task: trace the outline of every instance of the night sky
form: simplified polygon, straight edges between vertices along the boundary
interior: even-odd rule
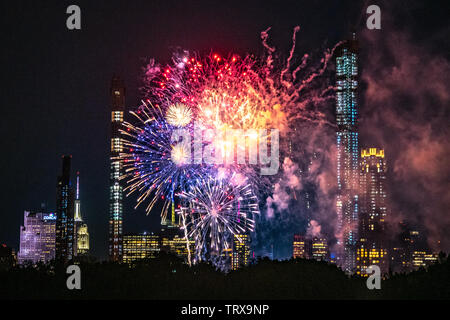
[[[109,87],[112,74],[117,73],[124,79],[127,91],[126,104],[130,110],[138,105],[141,67],[145,58],[153,57],[162,62],[169,60],[173,49],[180,48],[203,52],[262,54],[260,32],[272,26],[271,41],[281,51],[289,50],[293,27],[299,24],[302,28],[298,35],[300,53],[318,51],[348,37],[352,27],[361,32],[361,65],[366,92],[361,92],[362,138],[377,143],[389,141],[385,147],[391,155],[393,208],[396,214],[415,217],[424,224],[429,211],[440,215],[430,223],[440,222],[444,228],[449,226],[449,183],[448,158],[449,89],[448,74],[442,71],[449,70],[450,34],[448,19],[449,1],[371,1],[367,3],[355,1],[220,1],[20,1],[1,3],[2,25],[2,111],[0,122],[2,155],[0,159],[1,199],[0,241],[18,249],[20,226],[23,222],[23,210],[40,208],[44,202],[49,212],[55,210],[56,179],[61,170],[61,155],[71,153],[73,170],[81,173],[81,210],[89,225],[92,253],[101,258],[107,257],[110,109]],[[436,76],[428,80],[436,85],[412,102],[408,95],[399,97],[392,93],[386,95],[394,104],[387,104],[381,99],[374,99],[371,88],[377,88],[383,76],[392,76],[392,68],[400,62],[389,50],[386,39],[398,39],[405,55],[415,53],[419,58],[407,66],[418,69],[429,61],[436,61]],[[422,168],[436,159],[429,171],[416,170],[417,175],[407,192],[399,192],[400,185],[408,180],[399,168],[403,152],[413,145],[417,148],[432,146],[433,150],[426,151],[413,168]],[[142,209],[133,210],[134,196],[126,202],[124,217],[125,232],[157,231],[159,216],[147,217]],[[412,117],[398,127],[390,123],[382,135],[370,126],[380,119],[380,108],[386,108],[394,117],[406,114]],[[382,30],[369,33],[365,28],[365,9],[368,4],[379,4],[382,11]],[[80,5],[82,17],[82,30],[70,31],[66,29],[66,8],[71,4]],[[426,121],[432,126],[426,139],[410,130]],[[416,190],[435,193],[422,201],[423,194],[415,198]],[[417,84],[426,86],[426,77],[418,71]],[[394,142],[399,132],[405,133],[405,140]],[[433,95],[433,90],[439,91],[442,95]],[[449,238],[441,240],[448,245]]]

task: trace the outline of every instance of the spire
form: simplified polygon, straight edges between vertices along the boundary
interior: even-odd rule
[[[79,171],[77,171],[77,179],[76,194],[76,200],[79,200]]]
[[[74,202],[75,206],[74,220],[80,222],[78,221],[82,221],[81,212],[81,204],[79,194],[79,172],[77,172],[76,193],[75,204]]]

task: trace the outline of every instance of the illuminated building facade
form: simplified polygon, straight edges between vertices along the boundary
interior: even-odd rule
[[[305,259],[309,258],[309,253],[310,249],[309,248],[308,241],[306,241],[304,236],[299,235],[295,234],[297,235],[294,235],[293,248],[293,257],[294,259],[298,258],[302,258]]]
[[[175,235],[171,240],[170,245],[170,249],[169,251],[179,257],[187,261],[189,253],[188,250],[188,244],[183,236]],[[190,239],[189,244],[189,249],[191,254],[193,255],[195,248],[195,241]]]
[[[394,272],[398,273],[398,272],[402,273],[406,272],[410,269],[411,265],[410,259],[408,257],[406,250],[403,246],[395,246],[391,247],[389,252],[390,264],[390,269]]]
[[[172,228],[170,224],[166,225],[162,224],[162,227],[160,232],[161,250],[167,252],[172,252],[173,247],[172,239],[179,235],[179,231],[180,232],[178,228]]]
[[[315,237],[314,236],[311,240],[311,244],[310,249],[311,247],[311,252],[310,257],[315,260],[322,261],[329,261],[329,249],[327,241],[325,238]]]
[[[339,254],[339,263],[346,272],[354,272],[356,267],[356,245],[358,237],[358,180],[359,170],[358,129],[357,125],[358,109],[357,95],[358,81],[358,68],[357,64],[358,54],[358,45],[354,34],[353,39],[345,41],[337,50],[336,59],[336,108],[337,132],[336,138],[337,146],[337,175],[338,193],[336,201],[336,207],[340,232],[342,236],[338,241],[341,251]]]
[[[89,251],[89,236],[87,224],[83,223],[78,227],[77,232],[77,255],[84,255],[88,253]]]
[[[430,253],[426,251],[413,251],[411,257],[412,267],[415,269],[422,267],[426,267],[437,262],[438,258],[437,254]]]
[[[155,258],[161,249],[160,238],[158,235],[143,233],[145,234],[129,234],[123,236],[123,250],[122,261],[125,263],[131,263],[140,260],[144,259]]]
[[[384,150],[375,148],[361,149],[360,184],[360,193],[359,202],[360,206],[359,219],[359,235],[360,237],[357,249],[357,274],[366,276],[366,269],[371,265],[375,265],[379,266],[382,274],[389,272],[388,245],[386,242],[386,215],[387,211],[386,202],[386,164]]]
[[[24,214],[24,224],[20,229],[20,247],[18,255],[18,260],[19,264],[23,264],[28,261],[32,263],[36,263],[40,262],[47,263],[55,258],[55,247],[56,225],[56,220],[57,218],[55,213],[40,213],[25,211]]]
[[[179,229],[169,225],[168,227],[163,225],[160,236],[161,246],[162,251],[176,255],[176,256],[185,260],[185,262],[188,262],[189,252],[191,255],[191,259],[194,255],[195,249],[195,240],[188,240],[188,243],[182,234],[179,233]]]
[[[75,245],[76,245],[75,251],[75,255],[86,255],[89,251],[89,236],[87,224],[83,222],[81,211],[80,188],[80,181],[79,172],[77,172],[77,176],[76,193],[74,204],[75,205],[74,210],[75,236],[76,235]]]
[[[236,234],[233,238],[232,255],[231,264],[232,270],[235,270],[242,266],[248,266],[250,257],[250,235],[246,234]]]
[[[436,262],[438,258],[437,254],[430,251],[423,227],[409,225],[402,221],[399,226],[402,231],[397,242],[395,242],[390,252],[390,267],[393,272],[409,272],[418,268],[428,266]]]
[[[313,259],[320,261],[330,261],[330,255],[328,243],[326,238],[320,237],[307,237],[300,235],[294,235],[293,248],[293,258]]]
[[[56,203],[57,207],[56,214],[56,228],[55,251],[55,259],[60,262],[66,262],[72,260],[74,256],[75,239],[74,235],[74,194],[70,179],[71,161],[71,156],[63,156],[62,175],[58,177],[57,184],[57,190]]]
[[[189,247],[184,237],[179,234],[179,230],[173,228],[167,229],[163,228],[160,234],[149,234],[145,233],[141,234],[128,234],[123,236],[123,251],[122,262],[129,263],[139,260],[151,258],[155,258],[161,251],[169,253],[183,259],[187,262],[189,253],[188,248],[193,255],[195,248],[195,240],[189,240]]]
[[[111,142],[110,165],[110,197],[109,220],[109,256],[111,261],[122,262],[123,246],[122,240],[123,232],[123,187],[119,179],[122,173],[122,165],[119,159],[120,152],[123,150],[123,144],[119,130],[123,122],[125,107],[125,88],[122,80],[117,77],[113,77],[110,90],[111,98]]]
[[[404,222],[400,222],[398,227],[401,231],[397,240],[398,241],[393,241],[392,247],[390,249],[390,267],[393,272],[408,272],[413,270],[413,266],[412,257],[415,251],[426,251],[426,242],[421,233],[418,229],[410,226]]]
[[[233,268],[232,262],[233,258],[233,249],[231,246],[227,248],[225,248],[222,250],[220,259],[222,262],[222,270],[226,272],[230,270],[231,269],[235,270],[238,268],[234,269]]]

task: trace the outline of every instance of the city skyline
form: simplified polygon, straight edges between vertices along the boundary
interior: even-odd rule
[[[94,254],[99,257],[106,258],[106,253],[104,241],[105,237],[105,215],[108,210],[104,211],[99,208],[105,208],[104,204],[100,206],[95,202],[105,202],[93,195],[102,194],[101,199],[107,199],[108,188],[105,189],[105,183],[108,179],[104,181],[105,171],[102,164],[101,174],[93,172],[98,170],[97,163],[108,163],[108,152],[105,150],[106,142],[101,142],[102,148],[101,157],[98,152],[93,158],[102,160],[94,162],[91,160],[86,160],[87,152],[84,156],[84,148],[81,146],[88,145],[88,151],[98,147],[98,143],[89,143],[90,136],[86,133],[78,132],[82,138],[83,143],[74,143],[75,149],[78,149],[77,154],[70,152],[71,147],[71,143],[65,139],[58,142],[65,147],[59,147],[59,150],[66,149],[70,149],[67,151],[49,154],[48,155],[49,160],[53,158],[57,159],[63,154],[74,154],[74,159],[81,164],[80,166],[86,188],[81,190],[83,201],[83,211],[93,223],[94,228],[89,230],[93,238],[92,240],[95,245]],[[129,232],[139,233],[148,229],[148,231],[157,231],[151,227],[158,224],[158,217],[146,217],[142,211],[136,211],[136,213],[132,211],[132,203],[134,199],[124,199],[126,207],[124,214],[125,228],[124,233],[131,233]],[[14,205],[16,215],[23,215],[23,210],[30,210],[34,208],[39,208],[42,202],[49,202],[48,209],[54,208],[56,212],[56,207],[52,203],[52,185],[48,183],[49,179],[38,179],[33,183],[33,188],[37,190],[48,189],[48,192],[44,192],[39,195],[31,195],[32,190],[26,192],[21,198],[26,198],[25,203],[21,206]],[[92,117],[88,116],[86,121],[96,127],[100,122],[102,128],[101,133],[105,140],[107,140],[107,130],[105,131],[108,121],[104,124],[104,120],[108,113],[107,109],[108,107],[106,90],[95,92],[96,97],[100,95],[101,98],[96,98],[97,103],[102,106],[105,115],[101,117],[102,121],[97,121],[100,113],[92,113]],[[135,100],[138,97],[137,90],[139,86],[138,81],[133,77],[138,78],[135,71],[133,75],[122,72],[125,78],[125,84],[127,88],[127,93],[131,92],[130,96]],[[18,240],[17,233],[18,227],[21,222],[17,224],[18,219],[16,218],[7,223],[15,231],[6,233],[5,239],[1,239],[2,242],[6,242],[12,246],[17,248]],[[57,168],[60,166],[55,165],[56,160],[50,160],[47,169],[40,173],[36,170],[30,174],[45,175],[53,170],[49,168]],[[100,77],[106,82],[99,86],[105,88],[109,82],[108,78],[113,72],[117,72],[113,67],[108,70],[103,70],[102,74],[108,74]],[[389,145],[381,145],[377,143],[365,143],[361,146],[374,146],[388,149],[393,147]],[[388,162],[394,166],[395,160],[394,153],[386,152],[388,158]],[[344,27],[342,33],[335,37],[336,42],[345,38]],[[137,101],[131,101],[126,108],[132,108],[137,105]],[[80,115],[75,116],[79,124],[86,120]],[[75,136],[68,140],[80,140],[77,135],[73,134]],[[129,219],[129,230],[127,230],[126,223],[128,217]],[[277,257],[283,258],[283,253],[277,254]],[[85,109],[85,115],[90,113],[89,109]],[[429,225],[423,223],[429,231],[430,229]],[[90,134],[98,131],[94,130],[89,130]],[[197,50],[195,45],[189,48]],[[361,141],[369,141],[369,139],[365,140],[361,138]],[[362,100],[367,98],[364,94]],[[60,132],[66,132],[62,128]],[[361,70],[364,72],[364,65]],[[363,113],[364,117],[368,115]],[[35,168],[36,164],[32,164]],[[56,169],[52,171],[58,172]],[[134,61],[132,63],[138,63]],[[75,105],[73,108],[77,108]],[[255,51],[256,49],[250,50]],[[364,51],[364,41],[363,44]]]
[[[357,114],[357,85],[359,81],[357,60],[358,46],[354,32],[351,40],[345,40],[337,50],[336,59],[336,82],[337,163],[337,177],[338,191],[336,200],[338,223],[337,230],[342,233],[342,237],[337,239],[337,247],[331,253],[327,237],[320,237],[294,234],[293,251],[292,257],[327,261],[335,263],[347,272],[364,276],[368,267],[374,264],[380,267],[382,274],[386,274],[392,269],[390,250],[394,247],[387,236],[385,222],[388,210],[386,206],[386,167],[384,149],[358,147]],[[175,221],[174,203],[172,203],[171,223],[162,218],[159,232],[149,234],[145,233],[128,233],[124,239],[123,230],[122,206],[123,180],[118,179],[123,175],[122,164],[118,157],[125,148],[120,130],[127,119],[124,115],[125,97],[126,88],[123,82],[118,76],[114,75],[111,82],[111,151],[109,244],[109,260],[115,262],[125,262],[131,264],[139,260],[158,257],[159,252],[165,251],[180,257],[187,263],[191,264],[191,254],[194,248],[194,240],[190,249],[186,248],[186,240]],[[74,188],[71,179],[71,155],[63,155],[62,160],[62,173],[57,180],[57,210],[54,221],[44,218],[43,213],[38,213],[37,220],[33,222],[34,213],[25,212],[24,223],[20,235],[21,242],[18,254],[19,265],[28,262],[47,262],[54,259],[61,262],[71,261],[78,255],[86,254],[89,250],[89,234],[81,216],[80,183],[79,171],[76,172],[76,184]],[[223,253],[228,257],[226,270],[233,270],[249,265],[251,252],[255,258],[255,249],[251,247],[250,234],[235,235],[230,241],[230,248]],[[430,253],[427,247],[422,247],[420,252],[415,246],[412,252],[403,255],[397,263],[410,266],[404,270],[410,271],[419,266],[436,261],[438,252]],[[46,229],[36,232],[46,234],[42,245],[33,246],[35,228],[46,228],[46,221],[54,222],[56,226],[52,234]],[[397,248],[405,251],[408,247],[403,245]],[[349,232],[348,226],[355,228]]]

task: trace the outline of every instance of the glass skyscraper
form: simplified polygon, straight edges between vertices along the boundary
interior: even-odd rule
[[[358,136],[358,128],[357,124],[358,110],[357,94],[358,82],[358,68],[357,64],[358,54],[358,44],[354,34],[352,40],[347,40],[337,49],[336,58],[336,109],[337,131],[336,137],[337,149],[337,176],[338,192],[336,204],[337,210],[339,229],[339,237],[338,242],[341,252],[339,252],[339,263],[346,272],[354,272],[356,268],[356,245],[358,238],[358,209],[359,165]]]
[[[112,80],[110,92],[111,96],[111,138],[110,161],[110,196],[109,219],[109,254],[110,260],[119,262],[122,261],[123,249],[123,187],[119,179],[122,173],[122,165],[119,159],[119,156],[123,149],[123,142],[119,130],[123,122],[125,107],[125,88],[123,82],[120,78],[115,76]]]
[[[60,262],[67,262],[73,259],[74,255],[74,192],[70,180],[71,160],[71,156],[63,156],[62,175],[58,177],[57,186],[57,195],[56,203],[57,207],[56,214],[56,227],[55,250],[55,259]]]

